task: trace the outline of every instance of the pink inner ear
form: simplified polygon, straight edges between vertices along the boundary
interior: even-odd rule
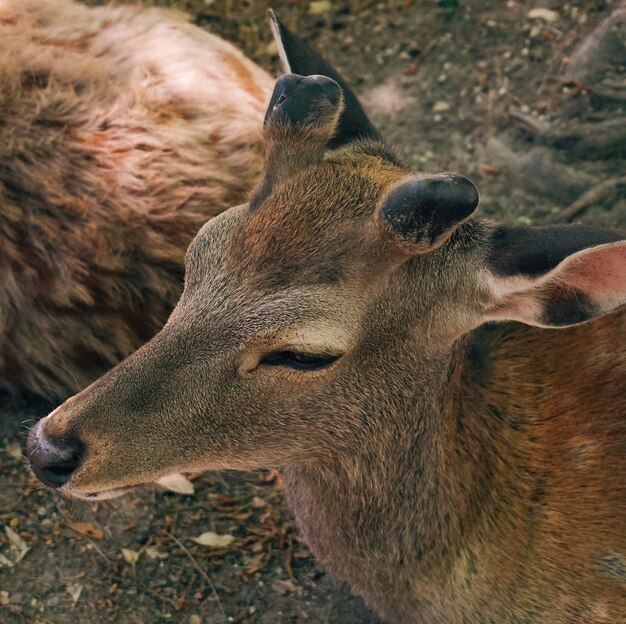
[[[626,241],[604,245],[578,252],[567,259],[546,277],[548,282],[555,279],[583,292],[590,298],[598,303],[622,301],[626,298]]]

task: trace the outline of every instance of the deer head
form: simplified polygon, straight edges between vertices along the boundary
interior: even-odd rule
[[[456,174],[416,174],[407,170],[380,138],[355,97],[338,73],[291,33],[272,14],[271,21],[287,74],[278,80],[265,119],[266,159],[264,176],[247,204],[233,208],[205,224],[187,251],[184,293],[163,330],[133,355],[43,419],[28,437],[32,467],[44,483],[81,498],[108,497],[175,471],[224,468],[243,469],[321,461],[336,454],[358,452],[378,419],[398,418],[397,405],[414,395],[416,410],[433,392],[433,385],[445,378],[446,362],[458,338],[487,321],[514,320],[546,327],[560,327],[584,322],[626,303],[626,244],[623,234],[583,227],[519,228],[499,226],[473,215],[479,196],[472,182]]]

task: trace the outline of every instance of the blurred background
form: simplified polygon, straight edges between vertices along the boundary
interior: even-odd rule
[[[482,210],[486,214],[515,223],[585,222],[626,228],[626,5],[610,0],[541,1],[493,0],[319,0],[315,1],[167,0],[142,3],[186,11],[194,23],[233,42],[262,67],[277,75],[279,62],[264,14],[271,5],[286,24],[324,54],[354,87],[381,133],[416,171],[457,171],[473,179],[481,191]],[[0,419],[0,542],[13,567],[0,563],[0,622],[100,623],[109,622],[269,623],[300,622],[339,624],[376,623],[363,605],[316,568],[283,506],[279,474],[192,475],[193,493],[184,495],[150,488],[120,501],[86,506],[59,501],[36,485],[26,472],[20,449],[24,439],[21,422],[41,417],[50,407],[39,401],[2,397]],[[191,540],[207,530],[234,536],[234,541],[218,548],[207,548]]]

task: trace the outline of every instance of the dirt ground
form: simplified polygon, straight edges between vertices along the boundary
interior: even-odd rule
[[[275,72],[277,61],[264,14],[271,4],[286,23],[323,51],[356,88],[381,131],[415,169],[433,171],[453,170],[473,178],[481,191],[483,213],[513,222],[530,223],[578,221],[626,227],[626,153],[624,19],[616,27],[622,47],[597,25],[619,8],[618,0],[537,1],[491,0],[336,0],[329,2],[214,0],[165,0],[148,4],[175,6],[189,12],[196,23],[237,43],[258,63]],[[0,622],[79,623],[133,623],[182,622],[192,624],[234,622],[261,624],[300,622],[339,624],[376,623],[362,602],[315,567],[282,502],[279,474],[273,473],[192,475],[196,493],[184,496],[150,487],[122,500],[90,506],[58,500],[27,475],[21,453],[27,427],[53,407],[40,401],[0,396]],[[235,537],[233,542],[217,550],[191,540],[207,530]]]

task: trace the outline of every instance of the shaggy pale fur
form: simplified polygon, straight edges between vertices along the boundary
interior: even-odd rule
[[[137,348],[160,328],[181,293],[185,249],[203,221],[244,199],[262,168],[262,118],[272,85],[271,78],[228,43],[192,25],[176,12],[137,8],[89,8],[68,0],[0,0],[0,388],[63,396],[82,387]]]

